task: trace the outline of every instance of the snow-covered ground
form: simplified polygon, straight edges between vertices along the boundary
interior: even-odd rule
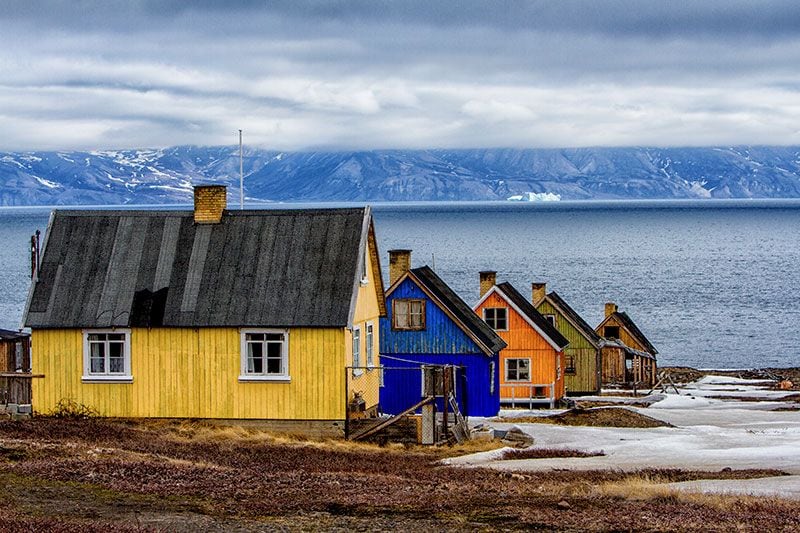
[[[720,376],[711,376],[681,388],[679,394],[662,394],[663,398],[646,408],[627,407],[632,410],[677,426],[645,429],[572,426],[532,423],[502,423],[489,420],[484,421],[499,429],[507,429],[515,425],[536,438],[535,447],[573,449],[585,451],[603,451],[605,456],[577,458],[499,460],[496,453],[477,454],[450,459],[451,464],[482,466],[506,470],[524,470],[575,469],[579,470],[616,469],[631,471],[649,468],[673,468],[691,470],[718,471],[724,468],[739,469],[779,469],[794,475],[756,480],[709,481],[672,484],[676,489],[763,494],[777,494],[800,497],[800,411],[773,411],[781,407],[797,407],[794,403],[780,402],[779,398],[788,394],[781,391],[779,396],[764,382],[751,382]],[[731,396],[730,389],[735,389],[743,395],[766,398],[771,401],[744,401],[716,399],[712,396]],[[515,411],[514,416],[539,415],[545,412],[527,412]]]

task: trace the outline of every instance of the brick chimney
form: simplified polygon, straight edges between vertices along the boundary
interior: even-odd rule
[[[605,304],[605,317],[608,317],[617,312],[618,308],[616,304],[612,302],[609,302]]]
[[[389,286],[393,285],[404,273],[410,270],[411,264],[411,250],[401,249],[395,249],[393,250],[389,250]]]
[[[542,301],[546,296],[546,283],[540,282],[532,282],[532,303],[535,305]]]
[[[222,215],[227,206],[227,197],[226,186],[222,185],[205,185],[194,187],[194,221],[198,224],[215,224],[221,221]]]
[[[479,271],[480,291],[480,297],[483,297],[496,283],[496,271]]]

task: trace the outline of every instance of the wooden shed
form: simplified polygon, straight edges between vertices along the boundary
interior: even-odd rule
[[[30,334],[23,332],[0,329],[0,405],[17,404],[31,404],[30,350]]]
[[[635,383],[645,385],[655,385],[657,377],[657,350],[633,321],[625,312],[619,311],[616,303],[605,303],[605,318],[594,330],[605,339],[601,348],[602,366],[602,379],[604,385]]]
[[[601,356],[600,352],[601,338],[585,320],[554,291],[546,293],[546,283],[532,283],[532,302],[537,309],[570,343],[564,348],[565,366],[565,386],[567,395],[582,395],[599,393],[601,388]]]

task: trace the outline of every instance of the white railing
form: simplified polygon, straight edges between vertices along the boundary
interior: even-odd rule
[[[534,403],[548,402],[551,409],[555,407],[555,383],[543,384],[516,383],[514,384],[508,383],[500,386],[500,402],[506,404],[511,404],[512,408],[516,407],[517,403],[523,404],[527,403],[530,409]],[[544,395],[536,394],[538,389],[545,389],[548,393]],[[523,389],[527,390],[527,394],[520,395],[516,394],[519,389]],[[504,392],[510,389],[510,393]]]

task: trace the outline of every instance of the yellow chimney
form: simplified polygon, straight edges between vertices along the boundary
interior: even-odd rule
[[[194,221],[198,224],[215,224],[221,221],[222,215],[227,206],[227,197],[226,186],[221,185],[194,186]]]
[[[496,283],[496,271],[482,271],[479,273],[480,289],[480,297],[483,297]]]
[[[540,282],[533,282],[532,285],[532,302],[535,306],[542,301],[546,296],[546,283]]]
[[[609,302],[605,304],[605,317],[608,317],[617,312],[618,308],[616,304],[612,302]]]
[[[411,262],[411,250],[401,249],[396,249],[394,250],[389,250],[389,286],[393,285],[404,273],[410,270]]]

